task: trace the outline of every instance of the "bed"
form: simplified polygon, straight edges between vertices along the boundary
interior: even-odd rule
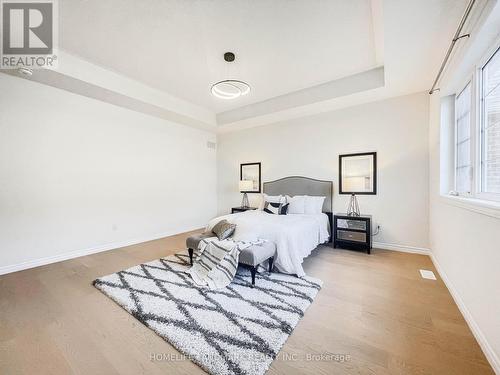
[[[329,181],[318,180],[299,176],[292,176],[273,181],[263,183],[263,192],[268,195],[287,195],[291,196],[304,195],[325,197],[323,204],[322,213],[310,214],[273,215],[260,210],[252,210],[218,217],[210,221],[206,229],[210,229],[220,220],[225,219],[237,225],[237,230],[240,238],[260,238],[276,243],[276,254],[274,258],[275,266],[282,273],[295,274],[300,277],[305,275],[302,265],[303,261],[317,246],[330,240],[331,236],[333,183]]]

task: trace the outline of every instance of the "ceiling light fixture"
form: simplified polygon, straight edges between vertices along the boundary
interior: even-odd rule
[[[29,77],[33,75],[33,70],[29,68],[23,67],[21,67],[17,69],[18,73],[22,76]]]
[[[211,91],[214,96],[218,98],[227,100],[234,99],[247,94],[250,92],[250,86],[245,82],[238,80],[228,79],[230,80],[223,80],[216,83],[211,87]],[[224,60],[229,63],[235,60],[235,55],[231,52],[226,52],[224,55]]]
[[[242,81],[234,80],[226,80],[215,83],[212,87],[211,91],[213,95],[219,98],[224,99],[235,99],[241,96],[248,94],[250,90],[250,86],[246,83]]]

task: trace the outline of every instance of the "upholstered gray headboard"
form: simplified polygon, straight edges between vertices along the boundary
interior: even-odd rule
[[[332,213],[332,205],[333,183],[332,181],[319,180],[300,176],[291,176],[268,182],[263,182],[263,192],[269,195],[287,195],[291,196],[300,195],[321,196],[325,196],[326,198],[323,205],[323,212],[328,213]]]

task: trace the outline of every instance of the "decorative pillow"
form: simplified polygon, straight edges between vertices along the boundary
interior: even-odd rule
[[[279,203],[286,203],[286,201],[285,197],[281,195],[275,196],[271,196],[264,193],[263,195],[262,193],[262,198],[258,208],[260,210],[264,210],[266,202]]]
[[[305,196],[297,196],[291,197],[287,195],[286,197],[286,201],[289,205],[287,214],[304,214],[305,212]]]
[[[307,214],[315,214],[322,213],[322,209],[324,201],[327,197],[317,196],[305,196],[305,206],[304,213]]]
[[[282,215],[286,215],[287,214],[288,204],[283,204],[283,202],[276,203],[267,201],[266,200],[265,205],[263,211],[272,214]]]
[[[236,228],[236,224],[232,224],[230,223],[226,220],[221,220],[212,228],[212,232],[217,236],[220,241],[224,240],[228,238],[234,233]]]

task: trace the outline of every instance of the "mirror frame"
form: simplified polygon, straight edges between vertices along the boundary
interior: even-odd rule
[[[240,180],[242,180],[243,176],[243,169],[244,167],[253,166],[257,166],[258,168],[258,190],[254,190],[242,192],[240,193],[261,193],[262,189],[261,187],[262,183],[261,176],[261,162],[254,162],[252,163],[241,163],[240,166]]]
[[[367,195],[377,195],[377,152],[366,152],[364,153],[359,153],[345,154],[339,155],[339,194],[346,194]],[[369,156],[367,155],[373,156],[373,191],[364,191],[360,192],[348,191],[343,190],[342,183],[342,159],[344,158],[360,156]]]

